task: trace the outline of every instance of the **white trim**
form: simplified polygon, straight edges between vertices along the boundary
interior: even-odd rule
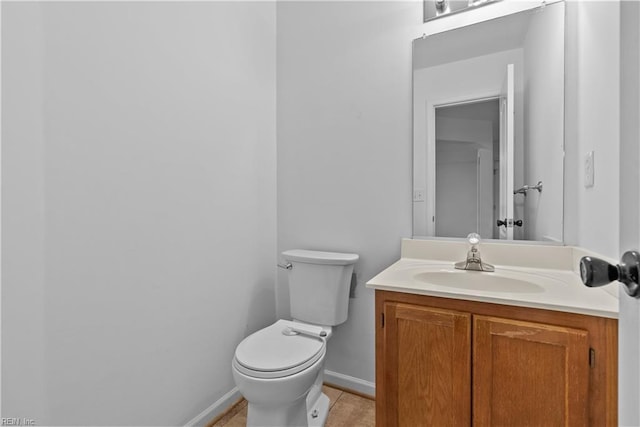
[[[1,102],[0,105],[0,259],[2,259],[2,246],[1,241],[2,231],[1,227],[2,211],[2,194],[1,175],[2,142],[1,138],[2,130],[2,117]],[[0,320],[2,317],[1,308],[2,294],[1,265],[2,263],[0,261]],[[0,1],[0,35],[2,32],[2,11],[3,1]],[[1,356],[2,352],[1,339],[0,342],[0,384],[2,384],[2,377],[1,372],[2,360]],[[2,79],[2,50],[0,45],[0,82]],[[0,417],[2,413],[2,390],[1,392],[2,387],[0,387]],[[0,87],[0,99],[2,99],[2,95],[1,84]],[[1,319],[0,321],[0,330],[1,328]]]
[[[184,425],[184,427],[189,427],[204,426],[211,420],[227,411],[231,406],[233,404],[242,397],[237,387],[235,387],[228,392],[198,415]]]
[[[324,370],[324,382],[355,391],[359,393],[373,397],[375,397],[375,383],[347,375],[327,370]]]

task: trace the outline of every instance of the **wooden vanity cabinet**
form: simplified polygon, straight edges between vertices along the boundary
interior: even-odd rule
[[[380,419],[377,425],[391,426],[396,425],[411,426],[426,425],[431,426],[454,425],[468,425],[470,420],[471,372],[470,365],[471,349],[470,345],[471,331],[471,314],[401,303],[390,302],[384,305],[385,324],[384,329],[383,357],[385,362],[384,377],[385,396],[384,403],[387,416]]]
[[[376,426],[390,426],[611,426],[617,425],[617,320],[569,313],[376,290]]]

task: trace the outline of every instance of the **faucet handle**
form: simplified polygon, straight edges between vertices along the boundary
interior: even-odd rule
[[[480,256],[480,253],[477,247],[481,240],[480,234],[474,232],[467,235],[467,240],[471,247],[468,252],[466,260],[453,264],[456,269],[479,271],[492,272],[496,270],[493,265],[483,262]]]
[[[481,239],[480,235],[474,232],[475,233],[471,233],[467,236],[467,240],[470,245],[475,246],[479,244],[481,240]]]

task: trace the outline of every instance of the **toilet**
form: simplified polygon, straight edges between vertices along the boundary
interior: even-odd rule
[[[324,364],[327,342],[332,334],[332,327],[346,321],[348,314],[349,293],[353,268],[360,256],[354,254],[300,250],[288,250],[281,254],[287,262],[292,321],[281,319],[247,337],[237,346],[232,364],[233,378],[240,392],[248,402],[247,426],[324,426],[329,408],[329,399],[322,391]]]

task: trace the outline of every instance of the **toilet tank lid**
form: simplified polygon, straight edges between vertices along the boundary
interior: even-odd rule
[[[297,249],[282,251],[282,256],[288,261],[292,261],[315,264],[324,264],[345,265],[352,264],[358,261],[359,257],[357,254],[345,253],[329,252]]]

